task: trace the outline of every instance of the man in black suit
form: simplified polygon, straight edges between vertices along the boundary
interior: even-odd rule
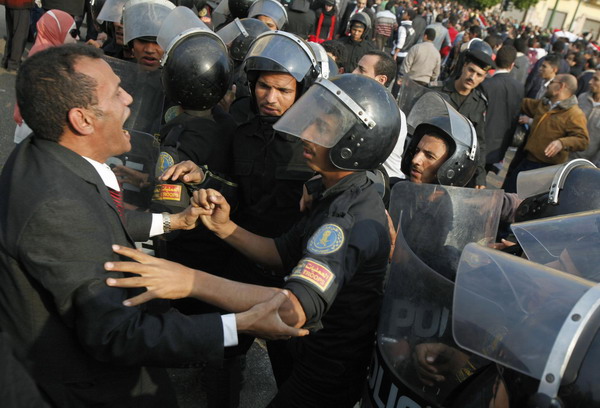
[[[517,125],[521,102],[524,97],[524,88],[521,83],[513,78],[510,74],[515,62],[517,51],[513,46],[505,45],[499,50],[495,61],[497,69],[492,77],[485,80],[482,84],[482,89],[487,94],[488,106],[485,129],[486,145],[486,171],[492,171],[498,174],[499,168],[493,165],[502,161],[511,142]]]
[[[114,407],[177,406],[166,371],[155,367],[177,366],[221,359],[224,346],[237,344],[236,330],[262,335],[271,332],[272,337],[287,337],[299,332],[281,323],[276,310],[286,298],[281,293],[245,312],[222,317],[218,314],[186,316],[172,309],[126,307],[124,302],[132,292],[111,289],[106,284],[105,260],[123,260],[112,252],[111,244],[132,248],[135,240],[146,240],[150,231],[162,233],[171,229],[190,229],[197,220],[191,208],[172,216],[123,210],[117,179],[105,162],[109,157],[125,153],[131,148],[130,136],[123,128],[132,99],[119,85],[119,79],[96,48],[75,44],[48,49],[29,58],[22,66],[16,81],[17,99],[23,116],[34,132],[13,151],[0,176],[0,327],[14,338],[16,351],[47,400],[54,406],[67,407],[91,406]]]

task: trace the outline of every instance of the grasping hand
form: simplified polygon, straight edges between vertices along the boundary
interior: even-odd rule
[[[163,181],[174,181],[178,180],[187,183],[201,183],[204,179],[204,174],[201,168],[196,164],[192,161],[188,160],[176,164],[170,167],[163,172],[163,174],[158,178]]]

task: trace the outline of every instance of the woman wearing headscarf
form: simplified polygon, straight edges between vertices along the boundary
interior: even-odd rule
[[[37,34],[35,42],[28,54],[30,56],[47,48],[69,43],[73,43],[77,41],[79,33],[76,27],[75,21],[72,16],[67,13],[60,10],[53,9],[46,12],[37,22]],[[17,125],[14,137],[14,142],[19,143],[32,132],[31,130],[24,122],[17,104],[15,104],[13,117]]]

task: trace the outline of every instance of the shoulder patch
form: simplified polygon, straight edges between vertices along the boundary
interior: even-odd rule
[[[157,164],[158,170],[157,168],[157,173],[158,175],[162,174],[165,170],[174,165],[174,160],[172,156],[168,153],[164,151],[160,153]]]
[[[309,240],[307,248],[310,253],[320,255],[334,253],[342,247],[344,240],[344,232],[338,225],[332,224],[325,224],[318,229]]]
[[[322,292],[325,292],[331,285],[335,277],[333,273],[327,265],[310,258],[304,258],[297,265],[289,276],[289,279],[301,280],[309,283]]]

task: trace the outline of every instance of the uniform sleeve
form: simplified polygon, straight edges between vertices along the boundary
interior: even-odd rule
[[[347,216],[343,218],[331,218],[320,226],[310,238],[300,260],[288,277],[285,287],[293,292],[300,302],[307,318],[307,326],[312,326],[319,322],[333,303],[338,293],[362,266],[365,260],[372,259],[383,247],[389,253],[389,237],[381,226],[372,220],[364,221],[357,225],[353,225],[351,220]]]
[[[196,361],[219,359],[223,351],[223,331],[221,319],[217,313],[198,316],[185,316],[172,309],[163,313],[149,313],[145,305],[137,307],[125,307],[122,302],[136,293],[129,290],[108,287],[104,281],[109,277],[124,277],[123,273],[104,271],[104,262],[123,260],[111,250],[111,243],[125,244],[110,226],[110,220],[98,212],[98,206],[85,200],[62,197],[40,204],[25,227],[18,243],[20,249],[19,258],[28,274],[52,302],[46,306],[55,311],[64,324],[75,332],[80,344],[92,357],[100,361],[123,365],[143,365],[170,366]]]

